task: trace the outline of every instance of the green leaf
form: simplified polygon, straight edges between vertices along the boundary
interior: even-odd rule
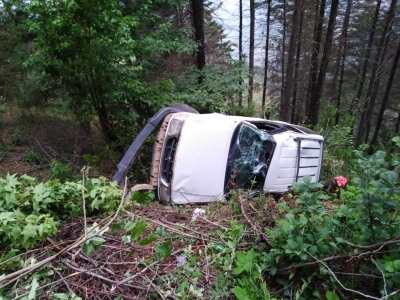
[[[308,250],[311,254],[316,254],[318,250],[318,248],[314,245],[312,246],[310,246]]]
[[[130,221],[126,223],[124,227],[125,231],[129,231],[133,229],[134,228],[136,224],[134,222]]]
[[[393,267],[397,270],[395,271],[400,271],[400,260],[394,260],[393,263]]]
[[[111,227],[111,229],[114,234],[119,233],[122,227],[123,226],[119,223],[115,223],[117,224],[113,224]]]
[[[327,290],[326,295],[327,300],[340,300],[338,296],[335,292],[328,291]]]
[[[273,266],[274,267],[270,267],[269,271],[272,276],[274,276],[277,272],[277,267]]]
[[[102,245],[105,241],[105,239],[100,237],[94,237],[89,240],[89,241],[96,249]]]
[[[234,287],[236,288],[232,288],[234,289],[232,290],[235,295],[236,296],[238,300],[250,300],[249,296],[246,290],[242,288],[238,287]]]
[[[125,243],[127,243],[131,241],[131,240],[130,236],[128,236],[124,235],[123,237],[122,235],[122,241]]]
[[[393,261],[390,261],[385,263],[385,267],[386,271],[391,272],[389,273],[393,273],[395,270]]]
[[[165,227],[157,227],[156,232],[158,235],[162,237],[166,236],[167,233]]]
[[[397,172],[393,171],[388,171],[384,173],[383,173],[381,177],[388,183],[392,186],[395,186],[398,182],[398,176]]]
[[[142,233],[146,226],[146,224],[145,220],[141,219],[143,220],[138,221],[133,228],[132,231],[131,237],[133,241],[134,240],[137,239],[141,234]]]
[[[92,244],[88,241],[86,241],[82,246],[82,250],[88,255],[90,256],[93,252],[95,250],[93,244]]]
[[[247,252],[242,252],[240,251],[236,252],[236,268],[233,269],[232,272],[235,275],[241,274],[243,271],[252,272],[251,271],[253,267],[255,256],[254,248],[253,248]]]
[[[163,243],[159,244],[156,245],[156,259],[159,260],[164,257],[165,258],[169,257],[171,254],[172,249],[171,248],[171,240],[170,240]]]
[[[152,202],[154,200],[155,196],[153,192],[152,191],[148,191],[144,193],[139,193],[138,191],[134,191],[131,196],[131,200],[134,201],[138,202],[140,204],[148,204]]]
[[[34,276],[31,284],[31,288],[28,296],[28,299],[31,300],[36,298],[36,291],[39,286],[39,282],[37,277],[35,276]]]
[[[149,244],[153,242],[158,239],[157,235],[155,235],[151,234],[147,236],[142,239],[139,243],[139,245],[144,246]]]

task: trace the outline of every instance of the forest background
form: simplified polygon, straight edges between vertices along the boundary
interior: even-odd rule
[[[2,0],[0,6],[0,173],[5,178],[0,181],[1,247],[0,296],[34,299],[39,286],[44,287],[49,276],[60,276],[60,286],[55,285],[46,291],[48,297],[81,297],[91,289],[83,284],[72,291],[68,279],[73,271],[119,287],[113,296],[142,295],[144,290],[155,298],[211,298],[217,295],[242,299],[264,299],[271,294],[275,297],[336,299],[350,297],[365,290],[364,298],[383,299],[398,295],[400,260],[398,252],[399,233],[398,156],[400,117],[399,96],[400,92],[398,64],[400,53],[399,9],[397,0],[358,1],[352,0],[236,1],[229,18],[238,26],[226,28],[222,19],[223,2],[198,0],[154,0],[120,1],[98,0],[34,1]],[[187,103],[202,113],[216,112],[276,119],[310,127],[325,136],[324,178],[340,175],[351,177],[349,189],[329,196],[331,208],[317,202],[325,196],[308,190],[312,184],[299,185],[297,193],[286,195],[278,211],[271,200],[260,199],[260,206],[248,204],[246,199],[231,204],[238,220],[219,224],[225,231],[217,236],[226,249],[205,264],[216,271],[212,280],[205,283],[200,266],[192,261],[185,267],[197,280],[186,285],[182,273],[175,272],[176,286],[163,276],[159,282],[144,289],[145,277],[136,275],[141,281],[136,289],[122,280],[110,282],[83,267],[59,259],[52,274],[42,273],[50,268],[47,263],[26,271],[26,266],[44,258],[20,256],[25,251],[57,234],[66,233],[58,226],[70,217],[83,218],[84,238],[75,243],[89,256],[108,240],[86,232],[87,218],[117,210],[118,189],[108,180],[87,177],[88,165],[92,176],[103,175],[110,179],[120,157],[147,120],[159,109],[174,103]],[[119,242],[137,244],[136,239],[147,233],[139,247],[151,244],[158,261],[172,257],[171,251],[180,248],[164,230],[169,226],[151,227],[148,212],[142,217],[130,217],[129,226],[114,224],[132,233]],[[149,159],[145,152],[138,159],[130,180],[139,181],[148,177]],[[143,271],[153,263],[140,261],[136,267]],[[235,31],[238,40],[227,39],[226,30]],[[185,248],[186,256],[201,260],[197,254]],[[249,207],[259,212],[248,218]],[[52,245],[60,252],[73,250]],[[221,270],[231,275],[220,278]],[[238,226],[243,220],[250,228]],[[91,195],[85,205],[85,192]],[[210,241],[218,238],[209,233]],[[28,173],[38,179],[21,174]]]

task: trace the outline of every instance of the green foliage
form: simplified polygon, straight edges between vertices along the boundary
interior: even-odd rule
[[[58,179],[61,182],[65,182],[70,176],[70,168],[66,165],[59,161],[54,159],[55,160],[52,160],[50,167],[51,174],[54,179]]]
[[[17,145],[21,144],[22,140],[23,140],[23,136],[22,131],[18,128],[16,128],[16,130],[15,128],[11,134],[11,139],[13,143]]]
[[[131,195],[132,202],[133,201],[134,201],[140,204],[148,204],[150,203],[154,200],[155,196],[153,192],[152,191],[148,191],[143,193],[141,193],[138,191],[133,191]]]
[[[326,197],[322,191],[318,191],[319,185],[310,183],[310,179],[306,178],[293,186],[296,206],[288,205],[287,201],[280,203],[279,208],[286,214],[284,219],[280,220],[275,228],[266,230],[272,249],[268,252],[264,252],[264,266],[271,276],[275,276],[274,282],[284,289],[286,297],[294,293],[297,299],[322,299],[324,295],[329,299],[343,299],[338,293],[340,287],[332,275],[332,270],[336,272],[368,274],[368,276],[338,277],[344,285],[371,295],[376,295],[378,289],[383,296],[386,289],[388,293],[399,289],[397,268],[400,255],[395,251],[396,246],[387,245],[383,253],[391,253],[382,257],[379,251],[386,243],[400,236],[399,221],[400,201],[399,194],[400,185],[398,176],[399,160],[398,156],[379,151],[371,156],[366,156],[360,151],[356,151],[357,163],[354,167],[352,184],[342,194],[342,204],[332,212],[328,212],[324,204]],[[375,250],[369,259],[361,259],[370,247]],[[299,287],[295,290],[287,288],[293,284]],[[327,260],[324,264],[316,260]],[[311,267],[307,266],[310,262],[314,262]],[[340,257],[346,257],[344,262]],[[371,279],[375,277],[381,280]]]
[[[323,131],[322,134],[324,135],[325,141],[324,158],[322,170],[322,178],[329,179],[339,175],[344,176],[350,174],[352,168],[352,164],[355,160],[353,148],[353,137],[351,134],[352,129],[350,127],[346,127],[332,126]]]
[[[24,153],[22,158],[24,162],[29,162],[35,165],[39,165],[45,162],[45,161],[44,157],[39,154],[32,151],[31,151]]]
[[[105,239],[97,236],[98,237],[94,237],[88,240],[82,245],[82,249],[87,255],[91,255],[95,250],[100,249],[102,245],[105,241]],[[94,223],[94,226],[97,226],[97,223]]]
[[[247,87],[238,83],[247,72],[240,62],[235,62],[228,66],[207,66],[201,71],[194,69],[185,77],[180,77],[175,79],[176,91],[173,99],[176,102],[186,103],[195,108],[201,113],[218,112],[229,114],[238,114],[251,115],[254,113],[253,108],[240,110],[234,103],[238,102],[239,96],[245,92]],[[202,81],[199,85],[198,80],[201,75]]]
[[[256,253],[253,248],[246,252],[236,252],[236,258],[235,263],[236,267],[232,270],[232,274],[239,275],[236,281],[237,286],[233,290],[234,293],[238,300],[272,299],[266,285],[263,275],[262,265],[260,266],[262,259],[259,253]]]
[[[358,173],[354,180],[355,183],[361,190],[363,194],[353,200],[353,204],[360,207],[360,222],[363,226],[360,229],[363,233],[360,243],[372,243],[381,242],[392,238],[400,234],[400,230],[398,226],[397,213],[400,208],[399,198],[400,186],[399,182],[398,171],[395,171],[400,164],[398,157],[379,151],[367,158],[361,151],[356,151],[359,158],[358,164],[362,171]]]
[[[135,126],[157,109],[168,104],[168,94],[171,89],[170,81],[162,80],[151,85],[147,84],[147,72],[151,70],[153,59],[159,55],[174,52],[191,52],[194,46],[185,42],[187,31],[177,30],[154,10],[154,6],[161,4],[169,6],[174,4],[161,1],[149,1],[145,0],[129,5],[116,1],[95,0],[95,2],[76,1],[56,2],[30,1],[28,9],[30,14],[36,17],[28,22],[31,31],[36,37],[34,41],[37,51],[30,58],[29,65],[57,79],[61,79],[70,99],[70,105],[80,122],[87,122],[93,115],[97,115],[104,135],[111,141],[117,141],[121,136],[131,141]]]
[[[87,180],[84,188],[81,182],[67,182],[63,184],[56,180],[43,183],[36,183],[34,178],[24,175],[19,179],[14,175],[7,175],[6,178],[0,178],[0,214],[1,218],[0,237],[2,251],[10,246],[13,248],[28,248],[34,245],[39,241],[57,232],[57,227],[61,218],[66,215],[79,215],[82,211],[82,189],[85,190],[89,213],[109,212],[115,210],[121,196],[121,192],[115,183],[111,183],[103,178]]]

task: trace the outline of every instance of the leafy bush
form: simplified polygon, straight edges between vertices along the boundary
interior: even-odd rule
[[[70,170],[68,166],[64,164],[59,161],[54,159],[51,163],[50,169],[52,177],[61,181],[61,182],[65,182],[70,176]]]
[[[39,165],[45,162],[45,161],[44,157],[39,154],[32,151],[31,151],[24,153],[22,157],[23,161],[31,163],[35,165]]]
[[[26,175],[21,176],[19,179],[14,175],[8,175],[4,178],[0,178],[0,248],[1,256],[5,259],[20,249],[27,249],[33,246],[38,242],[57,232],[60,221],[65,217],[82,215],[83,211],[82,198],[82,192],[83,190],[87,206],[86,208],[88,215],[100,214],[104,212],[115,211],[119,203],[121,196],[121,191],[115,182],[111,182],[103,178],[86,179],[83,187],[82,181],[74,182],[66,182],[63,184],[57,180],[50,181],[43,183],[37,183],[35,179]]]
[[[14,129],[14,130],[11,134],[11,139],[13,143],[17,145],[21,144],[23,139],[23,135],[21,130],[17,128],[18,129]]]
[[[394,277],[398,278],[397,268],[400,255],[397,251],[400,233],[399,221],[400,201],[400,184],[397,170],[400,163],[397,156],[380,151],[371,156],[365,156],[361,151],[355,151],[358,158],[356,167],[353,173],[354,179],[346,191],[342,191],[342,204],[334,210],[328,210],[321,199],[326,199],[326,195],[314,188],[319,188],[318,184],[311,184],[309,179],[295,185],[294,192],[299,194],[295,197],[296,207],[289,206],[284,202],[278,205],[286,214],[285,219],[278,221],[276,228],[266,230],[272,249],[264,253],[265,267],[268,273],[272,276],[277,287],[283,289],[286,297],[296,292],[296,299],[321,299],[341,294],[341,299],[346,297],[340,285],[346,286],[356,294],[361,292],[376,297],[381,297],[400,289],[400,281],[395,281]],[[293,286],[299,287],[293,290]],[[346,276],[341,274],[351,274]]]

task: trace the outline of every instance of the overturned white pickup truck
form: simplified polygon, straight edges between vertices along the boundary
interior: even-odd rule
[[[286,193],[293,183],[308,175],[314,182],[318,182],[320,177],[323,153],[323,137],[310,129],[300,126],[277,121],[237,116],[228,116],[216,113],[208,114],[200,114],[189,106],[180,104],[164,108],[151,118],[129,148],[118,166],[118,170],[113,179],[120,182],[124,177],[144,141],[155,127],[161,124],[154,147],[149,187],[158,191],[158,197],[162,202],[179,204],[208,202],[224,199],[231,189],[251,189],[255,191],[265,190],[271,193]]]

